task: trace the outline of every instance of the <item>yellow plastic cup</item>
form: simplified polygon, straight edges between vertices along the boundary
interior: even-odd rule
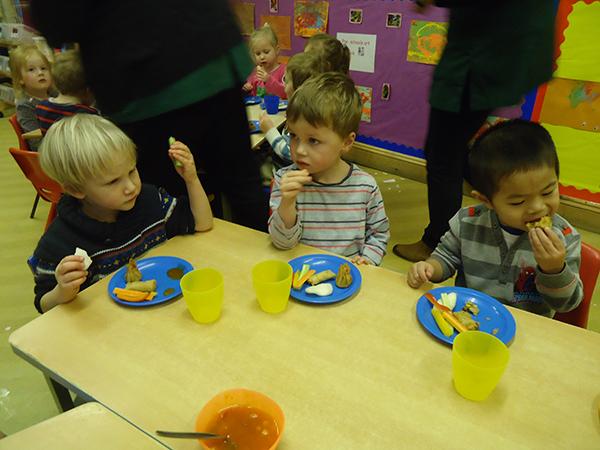
[[[252,270],[252,280],[257,299],[261,307],[265,312],[276,313],[283,311],[287,304],[290,294],[293,270],[291,266],[286,262],[278,260],[269,260],[256,264]]]
[[[183,295],[188,308],[194,319],[200,323],[207,323],[212,322],[218,319],[221,313],[223,298],[223,276],[219,271],[209,268],[192,270],[183,276],[180,282]]]
[[[454,382],[456,390],[465,398],[476,401],[485,400],[491,393],[499,382],[510,359],[510,352],[504,343],[494,336],[480,331],[460,332],[454,340],[452,361]]]

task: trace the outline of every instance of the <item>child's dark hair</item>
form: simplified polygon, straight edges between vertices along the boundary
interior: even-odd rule
[[[313,51],[317,53],[325,59],[329,65],[329,71],[339,72],[347,75],[349,74],[350,56],[350,49],[344,44],[333,36],[323,33],[314,35],[308,39],[303,50],[311,52]]]
[[[473,187],[491,201],[493,196],[500,190],[500,182],[505,178],[513,174],[531,171],[545,166],[553,168],[559,176],[559,163],[554,142],[546,129],[537,123],[519,119],[513,119],[496,124],[484,132],[475,142],[469,154],[469,161]]]
[[[291,79],[294,89],[298,88],[309,78],[314,75],[320,74],[328,71],[328,66],[326,62],[316,54],[308,52],[294,54],[287,63],[286,70],[291,77]]]

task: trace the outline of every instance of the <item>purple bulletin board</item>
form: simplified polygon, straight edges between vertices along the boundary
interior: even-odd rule
[[[448,9],[428,7],[425,14],[417,13],[413,0],[330,0],[327,33],[335,37],[339,33],[369,34],[377,36],[374,73],[369,73],[351,70],[350,75],[357,86],[372,87],[371,122],[361,121],[357,141],[396,152],[423,158],[423,148],[427,131],[429,111],[428,97],[434,65],[407,61],[409,34],[412,20],[439,22],[448,22]],[[307,38],[294,36],[294,0],[278,0],[278,13],[270,12],[270,0],[235,0],[240,3],[253,3],[255,26],[260,27],[262,15],[286,16],[291,18],[291,50],[281,50],[280,55],[287,56],[302,52]],[[530,102],[526,101],[525,107],[503,108],[494,115],[510,118],[528,116],[525,110]],[[396,13],[402,15],[400,28],[387,27],[387,15]],[[350,23],[350,9],[362,11],[362,23]],[[390,85],[390,95],[388,100],[381,99],[384,82]]]

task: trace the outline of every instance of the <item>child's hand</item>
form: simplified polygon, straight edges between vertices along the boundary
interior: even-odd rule
[[[535,258],[541,270],[547,274],[555,274],[559,273],[563,270],[565,262],[566,252],[565,248],[561,240],[551,228],[534,228],[529,233],[529,239],[532,246]]]
[[[193,181],[198,178],[197,171],[192,153],[188,147],[184,144],[182,142],[176,141],[169,147],[169,155],[171,159],[179,161],[181,165],[175,164],[175,169],[186,182]]]
[[[249,93],[253,89],[253,85],[250,83],[245,83],[242,88],[242,92],[245,94]]]
[[[264,133],[266,133],[275,127],[273,122],[265,110],[260,114],[259,119],[259,126],[261,130]]]
[[[60,299],[59,303],[67,303],[74,299],[79,291],[80,287],[85,281],[89,272],[84,269],[84,259],[82,256],[70,255],[62,259],[56,268],[55,275],[60,293]]]
[[[301,191],[305,183],[311,182],[312,178],[309,173],[305,168],[304,170],[297,170],[288,172],[282,176],[280,188],[282,195],[282,201],[295,202],[296,198]]]
[[[356,255],[352,260],[353,263],[357,265],[371,265],[371,261],[361,256]]]
[[[262,66],[258,66],[257,69],[257,78],[261,81],[265,83],[267,82],[270,77],[269,73],[267,71],[266,72]]]
[[[434,274],[435,269],[433,265],[426,261],[421,261],[416,263],[411,266],[407,275],[407,281],[410,287],[417,288],[423,284],[429,281]]]

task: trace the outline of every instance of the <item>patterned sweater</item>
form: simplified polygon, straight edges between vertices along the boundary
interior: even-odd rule
[[[130,258],[136,258],[159,244],[176,235],[195,233],[195,223],[187,197],[173,198],[164,191],[151,185],[143,184],[135,205],[131,210],[118,213],[116,223],[101,222],[91,218],[81,212],[79,202],[76,198],[66,195],[62,197],[57,206],[58,217],[53,221],[40,240],[34,254],[32,269],[35,274],[35,306],[41,314],[40,298],[56,286],[55,270],[60,261],[66,256],[74,254],[76,246],[86,250],[93,261],[88,270],[89,276],[80,289],[84,289],[127,264]]]
[[[324,250],[351,258],[358,255],[363,256],[374,264],[379,266],[385,253],[389,237],[389,221],[386,214],[381,193],[374,178],[353,164],[344,180],[337,184],[325,184],[313,181],[305,184],[296,201],[296,207],[298,212],[297,221],[294,227],[287,230],[278,212],[278,208],[281,201],[280,178],[288,171],[300,169],[295,164],[279,170],[276,174],[271,195],[270,205],[273,213],[269,220],[269,232],[273,244],[280,249],[289,249],[294,247],[298,242]]]
[[[38,123],[44,137],[51,125],[57,121],[65,117],[72,116],[79,113],[84,113],[96,115],[99,115],[99,111],[96,108],[78,103],[56,103],[53,98],[43,100],[37,105],[36,112]]]
[[[473,289],[486,293],[504,304],[552,318],[555,312],[567,312],[578,306],[583,296],[583,286],[578,274],[581,260],[581,237],[565,219],[556,214],[552,218],[553,230],[560,238],[566,249],[565,267],[559,274],[544,274],[537,265],[527,233],[523,233],[510,248],[506,244],[497,214],[483,205],[462,208],[450,221],[450,229],[443,237],[431,256],[441,263],[444,271],[442,281],[452,277],[457,270],[456,285]]]

